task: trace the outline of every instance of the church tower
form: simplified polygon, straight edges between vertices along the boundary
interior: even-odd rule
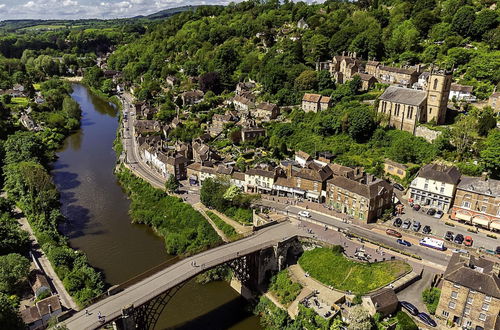
[[[432,69],[429,78],[427,85],[427,109],[425,122],[428,122],[434,120],[439,125],[444,124],[446,118],[447,106],[450,90],[452,79],[451,71]]]

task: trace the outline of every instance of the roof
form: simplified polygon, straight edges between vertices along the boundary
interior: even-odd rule
[[[385,71],[403,74],[414,75],[412,74],[419,73],[414,69],[416,68],[402,68],[387,66],[381,66],[380,69]]]
[[[245,173],[236,171],[232,173],[231,177],[236,180],[243,181],[245,181]]]
[[[427,94],[425,91],[412,89],[403,87],[389,86],[379,98],[381,100],[397,103],[399,103],[416,106],[420,106],[426,100]]]
[[[52,313],[49,311],[49,304],[53,313],[54,311],[62,309],[61,308],[61,306],[58,295],[54,295],[37,302],[37,306],[41,316],[45,315],[50,314]]]
[[[444,279],[471,289],[494,297],[500,299],[500,285],[499,272],[495,265],[496,263],[487,259],[476,257],[470,254],[465,256],[461,254],[453,253],[444,274]]]
[[[450,89],[452,91],[456,91],[466,93],[472,93],[473,89],[473,86],[462,85],[458,84],[452,83]]]
[[[418,177],[419,177],[436,181],[443,182],[455,185],[459,182],[460,178],[460,172],[456,167],[452,166],[447,166],[434,163],[432,164],[428,164],[422,167],[419,172]]]
[[[199,90],[193,90],[191,91],[187,91],[183,93],[182,94],[183,97],[193,97],[200,98],[204,96],[204,95],[203,91]]]
[[[49,288],[50,290],[50,286],[47,279],[44,275],[40,274],[36,274],[35,282],[33,283],[32,287],[35,292],[39,289],[43,287]]]
[[[384,309],[391,306],[399,304],[398,303],[398,299],[393,289],[388,288],[384,288],[384,289],[379,290],[369,296],[374,305],[377,310],[380,309]]]
[[[275,172],[270,170],[266,170],[259,168],[250,168],[252,169],[248,169],[245,173],[246,175],[255,176],[261,176],[270,178],[274,178]]]
[[[305,179],[314,181],[323,182],[330,178],[333,174],[329,166],[325,166],[318,170],[313,168],[304,168],[300,169],[296,174],[295,172],[295,176]]]
[[[349,191],[366,198],[371,199],[375,197],[381,193],[384,189],[390,192],[393,190],[391,185],[385,181],[374,177],[374,181],[367,184],[353,180],[343,176],[335,176],[331,179],[327,183]]]
[[[274,184],[274,185],[279,186],[291,188],[296,188],[293,178],[291,177],[285,178],[287,177],[278,177]]]
[[[279,107],[275,104],[270,103],[266,102],[261,102],[257,107],[258,109],[271,112],[276,109]]]
[[[330,163],[332,164],[328,164],[328,165],[332,171],[333,174],[337,176],[345,176],[347,177],[350,173],[354,173],[355,170],[352,168],[338,164],[334,163]]]
[[[310,155],[307,153],[301,150],[300,150],[296,152],[295,155],[300,158],[306,160],[310,160],[312,159]]]
[[[251,100],[246,97],[241,95],[238,95],[233,98],[233,102],[238,102],[244,104],[249,105],[253,103]]]
[[[331,99],[330,97],[325,96],[321,96],[320,101],[320,103],[329,103]]]
[[[460,181],[457,187],[457,189],[468,191],[484,195],[487,195],[495,197],[500,197],[500,180],[489,179],[485,179],[481,177],[476,177],[462,176]]]
[[[380,62],[378,61],[368,60],[370,61],[367,61],[366,65],[369,66],[369,65],[372,66],[376,66],[380,65]]]
[[[303,97],[302,101],[311,102],[315,102],[315,103],[319,102],[322,97],[320,94],[315,94],[305,93]]]
[[[408,168],[406,165],[399,163],[393,161],[389,159],[386,159],[385,162],[385,164],[391,165],[391,166],[405,170]]]
[[[264,132],[266,131],[265,128],[257,127],[246,127],[242,129],[241,132]]]
[[[354,75],[359,75],[362,81],[370,81],[368,80],[376,79],[373,75],[364,73],[357,73]]]
[[[28,324],[33,323],[41,319],[41,317],[37,307],[35,306],[22,310],[21,311],[21,317],[24,323]]]

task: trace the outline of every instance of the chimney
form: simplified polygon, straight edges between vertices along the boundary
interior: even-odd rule
[[[482,172],[481,175],[481,180],[483,181],[487,181],[488,177],[488,172]]]
[[[52,313],[52,309],[51,304],[48,304],[48,307],[49,315],[53,314]]]

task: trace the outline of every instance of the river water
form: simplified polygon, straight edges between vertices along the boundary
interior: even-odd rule
[[[144,225],[132,224],[128,215],[129,201],[117,182],[113,172],[116,162],[116,158],[112,147],[118,125],[118,111],[103,100],[92,94],[82,85],[74,84],[72,96],[80,105],[82,110],[82,121],[80,130],[67,138],[62,149],[58,153],[58,159],[54,164],[52,173],[56,184],[61,194],[62,212],[69,220],[60,227],[70,241],[71,246],[86,253],[91,265],[102,271],[108,284],[113,285],[123,282],[173,257],[166,253],[162,239],[154,234],[150,228]],[[245,311],[246,302],[224,282],[216,282],[201,286],[190,280],[174,297],[164,311],[157,325],[157,329],[173,328],[182,329],[259,329],[258,318]]]

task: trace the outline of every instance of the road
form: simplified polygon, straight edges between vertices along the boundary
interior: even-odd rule
[[[280,224],[263,229],[248,237],[234,242],[211,249],[191,257],[184,259],[112,296],[106,298],[90,306],[88,310],[91,315],[87,315],[83,310],[62,323],[69,329],[94,329],[102,326],[97,317],[99,311],[108,323],[119,317],[123,308],[131,304],[139,306],[152,299],[161,293],[165,292],[190,279],[206,270],[234,259],[274,245],[280,241],[299,235],[305,236],[295,225],[289,222],[285,222]],[[191,265],[196,261],[196,266]]]

